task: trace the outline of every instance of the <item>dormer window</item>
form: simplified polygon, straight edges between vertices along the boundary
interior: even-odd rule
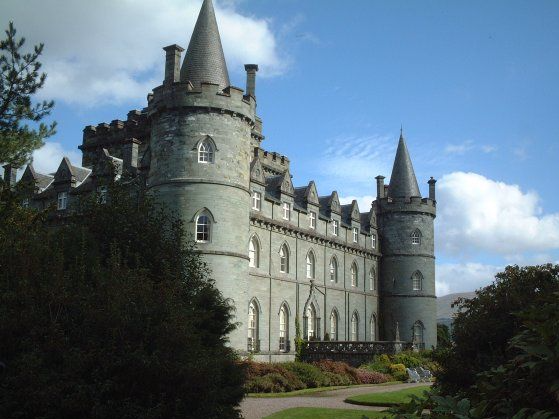
[[[201,163],[213,163],[214,161],[214,150],[212,145],[209,140],[205,140],[200,143],[198,150],[198,162]]]
[[[252,194],[252,209],[256,211],[260,211],[261,209],[261,193],[256,191],[253,191]]]
[[[358,228],[354,227],[352,231],[353,231],[353,241],[354,243],[358,243]]]
[[[285,202],[282,204],[283,214],[283,219],[286,220],[290,220],[291,208],[291,204],[287,202]]]
[[[67,208],[68,195],[67,192],[59,192],[57,196],[57,210],[66,210]]]
[[[332,220],[332,233],[334,236],[338,236],[339,234],[339,222],[336,220]]]
[[[316,212],[310,211],[309,214],[309,226],[311,229],[315,229],[316,227]]]

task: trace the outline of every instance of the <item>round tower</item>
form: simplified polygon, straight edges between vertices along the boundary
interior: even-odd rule
[[[213,6],[211,0],[205,0],[196,23],[182,67],[180,63],[181,47],[174,45],[165,48],[166,54],[165,82],[154,90],[148,105],[148,112],[151,118],[150,167],[148,182],[149,190],[181,218],[208,264],[217,286],[226,298],[232,298],[236,307],[236,320],[245,323],[247,316],[248,254],[243,244],[247,244],[250,203],[249,190],[251,135],[255,122],[255,98],[250,95],[243,95],[243,91],[230,85]],[[246,324],[229,335],[231,346],[238,349],[246,348]]]
[[[422,198],[419,189],[411,161],[403,135],[401,133],[387,195],[381,177],[377,178],[378,183],[377,204],[381,234],[381,307],[383,334],[385,340],[395,340],[399,337],[402,341],[413,342],[417,347],[429,349],[436,346],[436,306],[435,283],[434,230],[434,221],[436,214],[436,205],[434,193],[434,179],[430,181],[430,198]]]

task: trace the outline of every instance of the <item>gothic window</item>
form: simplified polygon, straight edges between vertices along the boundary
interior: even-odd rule
[[[286,220],[290,220],[291,208],[291,204],[286,202],[284,202],[282,206],[283,212],[283,219]]]
[[[249,304],[248,315],[248,323],[247,350],[250,352],[259,352],[259,335],[258,337],[259,329],[258,331],[259,315],[258,308],[254,300]]]
[[[332,257],[330,261],[329,268],[330,281],[337,283],[338,281],[338,266],[337,261],[335,257]]]
[[[354,341],[358,341],[359,339],[359,321],[358,317],[357,312],[354,312],[351,319],[351,340]]]
[[[330,318],[330,340],[335,341],[339,340],[338,339],[338,315],[337,311],[333,308]]]
[[[211,222],[210,218],[207,214],[203,213],[197,217],[196,222],[196,242],[209,242],[211,238]]]
[[[374,268],[371,268],[369,272],[369,281],[370,289],[371,291],[376,289],[376,274]]]
[[[306,338],[309,340],[313,340],[316,336],[316,311],[313,304],[309,304],[307,308],[306,316],[307,324],[307,334]]]
[[[316,212],[310,211],[309,214],[309,226],[311,229],[315,229],[316,227]]]
[[[25,198],[23,199],[21,204],[23,208],[28,208],[29,206],[29,198]]]
[[[252,194],[252,209],[258,211],[262,210],[261,209],[261,193],[256,191],[253,191]]]
[[[370,325],[371,341],[375,341],[376,339],[376,318],[374,314],[371,317]]]
[[[288,342],[289,344],[288,327],[289,323],[288,318],[289,317],[287,308],[285,304],[282,304],[279,314],[279,350],[282,352],[289,352]]]
[[[417,229],[412,233],[411,238],[411,242],[413,245],[417,245],[421,244],[421,232]]]
[[[350,270],[351,282],[351,286],[356,287],[358,284],[358,269],[356,264],[357,263],[353,262]]]
[[[57,196],[57,209],[59,210],[63,210],[67,209],[68,195],[68,193],[66,192],[59,192]]]
[[[199,146],[198,149],[198,162],[201,163],[213,163],[214,161],[214,150],[212,145],[211,142],[206,139],[206,140],[202,141]]]
[[[354,226],[353,231],[353,241],[354,243],[358,243],[358,228],[355,228]]]
[[[413,326],[413,340],[412,340],[414,344],[422,344],[423,342],[423,335],[424,329],[423,325],[420,321],[416,321]]]
[[[310,279],[314,279],[315,277],[315,257],[312,251],[309,251],[309,252],[306,257],[306,277]]]
[[[377,238],[376,234],[372,234],[371,239],[371,243],[372,249],[376,249],[377,243]]]
[[[279,252],[280,260],[280,272],[285,273],[289,273],[289,250],[286,244],[283,244],[280,249],[280,254]]]
[[[422,274],[418,271],[416,271],[412,276],[412,287],[414,291],[417,291],[422,290],[422,282],[423,278]]]
[[[104,186],[98,186],[97,188],[98,202],[101,204],[106,204],[107,200],[107,195],[108,191],[107,186],[103,185]]]
[[[338,236],[339,234],[339,222],[336,220],[332,220],[332,233],[334,236]]]
[[[253,235],[250,240],[249,243],[249,267],[258,268],[259,266],[260,248],[258,240],[256,236],[257,235]]]

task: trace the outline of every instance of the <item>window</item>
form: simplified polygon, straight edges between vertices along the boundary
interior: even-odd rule
[[[280,258],[280,272],[285,273],[289,273],[289,252],[288,248],[286,244],[284,244],[280,249],[280,254],[279,252]]]
[[[310,340],[314,339],[316,336],[316,329],[315,331],[316,323],[316,311],[313,305],[314,304],[309,304],[306,314],[307,326],[307,332],[306,337],[309,341]]]
[[[358,341],[359,337],[359,332],[358,334],[359,326],[359,322],[357,312],[354,312],[351,319],[351,340],[354,341]]]
[[[103,186],[105,185],[97,187],[98,202],[101,204],[106,204],[107,200],[107,193],[108,191],[107,186]]]
[[[358,243],[358,228],[355,228],[354,226],[353,231],[353,241],[354,243]]]
[[[420,272],[416,271],[412,276],[412,287],[414,291],[417,291],[422,290],[422,280],[423,278]]]
[[[339,222],[336,220],[332,220],[332,233],[334,236],[338,236],[339,234]]]
[[[211,222],[209,216],[205,214],[201,214],[203,215],[198,216],[196,223],[196,242],[209,242],[211,237]]]
[[[413,329],[413,338],[412,342],[416,344],[419,344],[423,343],[423,327],[422,322],[418,321],[414,324]]]
[[[377,238],[376,234],[372,234],[371,239],[371,243],[372,249],[376,249],[377,243]]]
[[[332,257],[330,261],[329,267],[330,281],[337,283],[338,281],[338,266],[337,261],[335,257]]]
[[[358,280],[357,278],[358,274],[358,270],[356,265],[355,262],[354,262],[351,267],[350,271],[351,281],[351,286],[356,287],[358,284]]]
[[[200,143],[198,150],[198,162],[201,163],[213,163],[214,161],[214,152],[212,144],[207,140],[205,140]]]
[[[282,206],[283,210],[283,219],[286,220],[290,220],[291,209],[291,205],[290,203],[284,202]]]
[[[258,211],[262,210],[261,209],[261,193],[256,191],[253,191],[252,194],[252,209]]]
[[[411,237],[411,241],[413,245],[417,245],[421,244],[421,233],[420,231],[416,229],[412,234]]]
[[[312,251],[307,254],[306,259],[306,277],[310,279],[314,279],[315,277],[315,259],[314,255]]]
[[[252,236],[249,243],[249,267],[258,268],[259,266],[259,257],[260,251],[259,244],[258,240],[256,236]]]
[[[374,268],[371,268],[369,272],[369,281],[370,289],[371,291],[376,289],[376,277]]]
[[[289,352],[288,323],[289,325],[288,318],[288,313],[287,308],[284,303],[280,308],[279,317],[279,350],[282,352]]]
[[[309,214],[309,226],[311,229],[315,229],[316,227],[316,213],[312,211],[310,211]]]
[[[250,352],[259,352],[258,327],[258,317],[259,315],[257,307],[254,301],[252,301],[249,306],[248,313],[248,323],[247,350]]]
[[[57,196],[57,209],[60,210],[66,210],[67,208],[68,195],[67,192],[59,192]]]
[[[30,199],[26,198],[22,200],[22,202],[21,206],[24,208],[28,208],[29,206],[29,200]]]
[[[376,318],[374,314],[371,317],[370,327],[371,337],[371,341],[375,341],[376,339]]]
[[[333,310],[330,317],[330,340],[335,341],[339,340],[338,339],[338,315],[336,311],[337,310]]]

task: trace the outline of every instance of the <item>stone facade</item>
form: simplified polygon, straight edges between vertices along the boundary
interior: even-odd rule
[[[293,359],[296,317],[300,322],[302,335],[310,339],[348,341],[406,341],[429,347],[436,345],[434,245],[433,223],[436,211],[434,180],[430,181],[429,198],[421,198],[403,135],[399,143],[390,185],[385,185],[382,177],[377,177],[377,199],[362,213],[355,202],[341,206],[337,192],[320,197],[313,181],[302,187],[293,186],[287,157],[262,149],[262,122],[256,114],[256,65],[247,65],[247,92],[230,85],[211,0],[205,0],[182,67],[180,61],[183,49],[177,45],[166,47],[165,80],[148,97],[147,108],[129,112],[126,120],[85,127],[81,148],[83,153],[82,166],[74,166],[65,158],[56,174],[37,174],[29,165],[21,179],[37,186],[24,204],[41,209],[53,204],[64,214],[83,193],[102,193],[108,176],[127,174],[137,178],[145,189],[181,217],[210,267],[217,286],[225,296],[234,300],[239,328],[230,335],[230,344],[241,353],[254,352],[257,359],[271,361]],[[13,170],[6,167],[6,176],[13,183]]]

